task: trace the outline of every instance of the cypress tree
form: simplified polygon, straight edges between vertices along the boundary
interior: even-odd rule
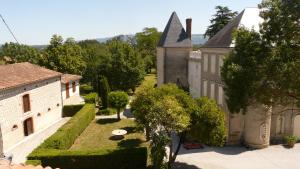
[[[107,78],[105,76],[101,76],[100,78],[99,85],[99,90],[98,92],[100,93],[98,93],[100,97],[102,102],[102,106],[103,108],[107,108],[108,106],[108,94],[110,91],[110,86],[109,86]]]

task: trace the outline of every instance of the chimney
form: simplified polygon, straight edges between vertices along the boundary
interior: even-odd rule
[[[191,31],[192,23],[192,19],[191,18],[187,18],[186,21],[186,31],[188,35],[188,36],[191,40],[192,32],[191,33],[192,29]]]

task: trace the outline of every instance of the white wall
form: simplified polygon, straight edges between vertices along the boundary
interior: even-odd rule
[[[73,81],[70,81],[69,84],[69,95],[70,97],[75,96],[80,96],[80,91],[79,87],[80,85],[79,80],[76,80],[75,82],[76,86],[76,90],[74,93],[73,90],[72,85]],[[64,100],[68,99],[66,97],[66,84],[61,84],[61,87],[63,100]]]
[[[55,78],[49,79],[44,81],[12,89],[0,91],[0,121],[3,139],[4,152],[22,140],[25,136],[24,137],[23,121],[30,117],[33,119],[33,123],[34,133],[48,126],[61,118],[62,110],[61,83],[59,76]],[[30,100],[31,111],[24,113],[23,108],[23,94],[29,94]],[[11,129],[15,124],[19,127],[14,130]]]

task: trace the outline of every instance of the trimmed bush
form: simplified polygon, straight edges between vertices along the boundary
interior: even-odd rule
[[[94,92],[92,93],[90,93],[84,96],[83,96],[86,103],[96,103],[96,102],[98,99],[98,94]]]
[[[117,113],[117,111],[116,110],[111,108],[106,108],[108,109],[103,109],[98,111],[96,114],[99,115],[113,115]]]
[[[26,165],[31,165],[36,166],[41,165],[41,160],[27,160],[26,163]]]
[[[118,168],[127,169],[142,169],[146,168],[147,160],[147,147],[140,147],[136,148],[113,150],[107,150],[85,151],[80,151],[58,150],[42,150],[38,152],[33,153],[27,158],[30,160],[40,160],[43,166],[51,166],[52,168],[69,169],[114,169]]]
[[[63,117],[73,117],[84,105],[85,104],[80,104],[78,105],[65,105],[63,108]]]
[[[66,149],[70,148],[76,139],[84,130],[95,117],[95,105],[93,104],[85,104],[80,111],[76,113],[73,117],[54,134],[44,141],[44,143],[40,145],[37,149]]]
[[[106,77],[105,76],[101,76],[101,78],[99,82],[99,96],[101,97],[101,101],[103,108],[107,108],[108,106],[108,93],[110,92],[110,88]]]
[[[82,84],[81,86],[80,84],[80,93],[84,95],[84,94],[88,94],[92,92],[93,92],[93,87],[90,85],[86,84]]]

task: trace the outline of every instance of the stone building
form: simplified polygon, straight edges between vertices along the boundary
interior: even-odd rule
[[[186,31],[183,27],[176,13],[173,12],[169,20],[160,40],[158,44],[157,51],[157,67],[158,81],[158,85],[165,83],[175,83],[180,86],[188,88],[188,60],[190,51],[192,51],[191,32],[191,25],[192,20],[187,18],[186,23]]]
[[[78,75],[67,74],[63,74],[61,78],[61,89],[63,101],[63,105],[71,105],[82,104],[84,103],[84,99],[80,96],[79,84],[80,84],[79,82],[82,77]]]
[[[199,51],[195,51],[189,50],[189,57],[186,53],[184,57],[188,57],[187,67],[181,74],[183,76],[187,72],[188,87],[190,92],[193,97],[198,97],[205,96],[215,100],[218,105],[226,112],[226,120],[228,131],[228,144],[235,144],[244,143],[252,147],[260,148],[268,146],[270,142],[275,142],[282,139],[285,135],[295,135],[300,137],[300,112],[295,110],[294,106],[282,108],[279,106],[271,108],[260,105],[253,105],[249,107],[249,111],[245,115],[241,114],[233,114],[229,112],[226,103],[223,88],[224,85],[222,81],[220,72],[224,57],[234,48],[234,42],[232,38],[233,31],[242,27],[259,31],[259,25],[263,20],[259,17],[259,8],[246,8],[213,37],[207,41]],[[159,44],[158,49],[158,85],[163,83],[174,82],[177,77],[178,71],[183,70],[177,64],[183,67],[186,62],[176,60],[174,57],[166,57],[165,60],[172,62],[171,66],[159,60],[161,47]],[[160,79],[173,79],[173,81],[167,80],[163,81]],[[178,51],[173,50],[171,53],[175,53]],[[179,63],[173,63],[174,62],[181,62]]]
[[[5,65],[0,65],[0,153],[2,154],[8,152],[16,146],[27,137],[32,136],[34,137],[34,133],[38,132],[50,126],[62,118],[62,114],[63,100],[67,101],[63,95],[67,93],[62,88],[67,83],[72,84],[72,91],[69,92],[70,97],[79,96],[79,82],[80,76],[72,75],[62,75],[61,73],[44,68],[25,62],[24,63],[20,63]]]

